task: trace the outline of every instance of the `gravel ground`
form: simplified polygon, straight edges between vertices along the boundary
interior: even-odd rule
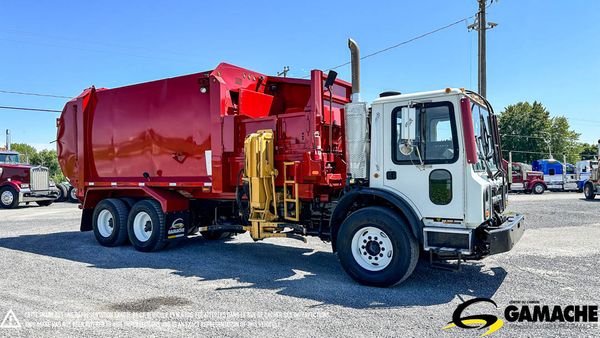
[[[209,242],[197,237],[168,250],[147,254],[137,252],[130,246],[107,248],[98,245],[90,232],[78,232],[80,212],[75,205],[62,203],[46,207],[25,207],[14,210],[0,210],[0,321],[11,309],[21,328],[0,328],[0,336],[255,336],[435,336],[480,336],[482,331],[456,328],[441,330],[451,319],[452,313],[462,301],[475,297],[492,298],[498,305],[498,311],[488,304],[482,311],[502,316],[502,309],[512,301],[538,301],[543,304],[600,304],[599,256],[600,221],[596,219],[600,206],[600,201],[584,201],[580,193],[546,193],[542,195],[510,195],[510,210],[525,214],[527,230],[519,243],[511,252],[464,264],[460,273],[431,269],[424,260],[409,279],[397,287],[385,289],[367,287],[356,284],[344,273],[328,245],[312,238],[306,243],[284,239],[272,239],[255,243],[245,234],[225,242]],[[540,323],[506,323],[494,336],[599,336],[599,325]]]

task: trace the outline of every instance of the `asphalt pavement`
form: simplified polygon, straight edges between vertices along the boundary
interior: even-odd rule
[[[200,336],[334,336],[420,337],[441,336],[479,336],[485,331],[456,328],[441,330],[452,318],[452,313],[463,301],[477,297],[491,298],[499,306],[480,304],[470,310],[491,313],[501,317],[504,307],[517,302],[537,302],[550,305],[600,304],[600,272],[598,266],[600,255],[600,200],[587,201],[578,193],[546,193],[542,195],[511,195],[509,210],[526,214],[526,231],[521,240],[511,252],[464,264],[459,272],[431,269],[425,259],[420,262],[413,275],[402,284],[392,288],[373,288],[357,284],[344,273],[329,244],[313,238],[306,243],[288,239],[270,239],[254,243],[246,233],[225,241],[206,241],[199,236],[157,253],[139,253],[130,246],[108,248],[98,245],[91,232],[78,232],[80,211],[75,204],[57,203],[47,207],[28,206],[0,212],[0,336]],[[599,324],[563,323],[506,323],[491,336],[600,336]]]

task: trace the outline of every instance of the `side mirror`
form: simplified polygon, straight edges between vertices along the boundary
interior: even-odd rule
[[[401,111],[401,119],[402,123],[400,129],[400,134],[402,143],[400,146],[400,151],[403,155],[407,156],[411,154],[413,150],[413,143],[416,137],[416,109],[413,107],[404,107]]]
[[[412,143],[416,137],[416,108],[412,107],[404,107],[401,111],[402,124],[401,131],[401,139],[406,140]]]
[[[329,89],[334,83],[337,77],[337,72],[330,70],[326,79],[324,86],[327,89]]]

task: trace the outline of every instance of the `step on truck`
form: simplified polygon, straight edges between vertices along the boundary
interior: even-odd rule
[[[76,188],[82,207],[81,231],[92,231],[100,245],[117,246],[130,241],[134,248],[144,252],[161,250],[169,242],[199,234],[208,239],[221,239],[237,233],[248,233],[253,239],[317,237],[330,242],[346,272],[359,283],[387,287],[405,280],[413,271],[421,252],[427,252],[434,263],[477,259],[511,250],[524,231],[523,215],[505,215],[507,200],[507,177],[502,167],[497,122],[488,101],[473,91],[449,89],[409,94],[386,92],[369,105],[361,100],[359,89],[359,51],[355,41],[349,40],[352,59],[352,83],[337,79],[335,72],[310,71],[310,80],[270,76],[224,63],[209,71],[113,89],[88,89],[66,104],[58,121],[57,149],[62,170]]]

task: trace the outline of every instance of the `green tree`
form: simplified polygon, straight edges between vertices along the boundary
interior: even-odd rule
[[[549,112],[540,102],[534,101],[533,103],[523,102],[507,106],[500,114],[498,118],[504,156],[508,159],[509,152],[513,152],[513,161],[529,163],[537,159],[548,158],[551,150],[553,156],[559,160],[563,161],[563,155],[567,156],[567,162],[574,163],[580,159],[581,145],[578,141],[580,135],[571,129],[567,120],[564,116],[551,117]]]
[[[21,154],[26,156],[26,158],[30,160],[36,153],[37,155],[37,151],[34,147],[27,144],[21,143],[12,143],[11,146],[11,150],[15,151]],[[21,160],[25,160],[23,157]]]
[[[58,162],[57,154],[55,150],[43,150],[38,152],[35,148],[30,145],[22,143],[11,143],[11,149],[18,152],[22,155],[26,155],[28,159],[30,164],[35,165],[40,165],[44,166],[48,168],[50,172],[50,177],[57,183],[65,181],[65,179]]]
[[[64,176],[62,173],[60,166],[58,162],[57,154],[55,150],[43,150],[33,155],[30,160],[31,164],[44,166],[49,169],[51,178],[57,183],[64,181]]]
[[[582,159],[591,159],[597,156],[598,154],[598,148],[597,144],[581,143],[580,146],[580,150],[579,154]]]

